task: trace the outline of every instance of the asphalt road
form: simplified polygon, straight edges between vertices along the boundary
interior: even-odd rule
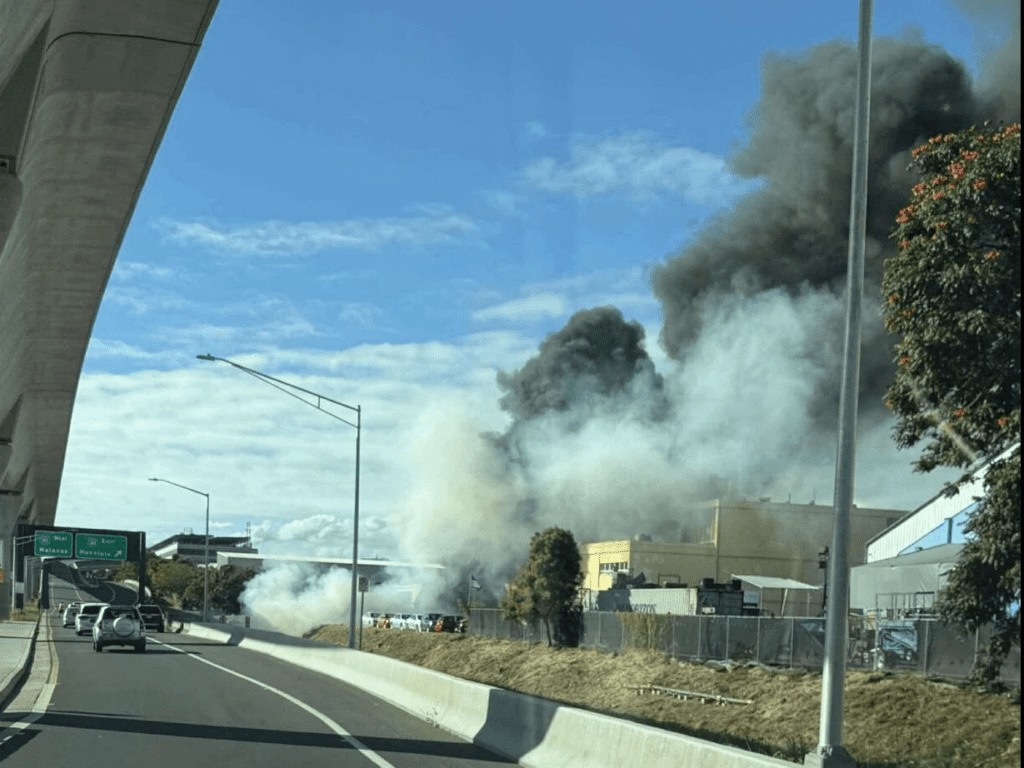
[[[178,634],[150,635],[146,654],[138,654],[129,648],[110,648],[96,654],[88,637],[78,637],[53,616],[37,641],[36,662],[44,665],[52,652],[56,658],[55,669],[35,671],[39,689],[50,694],[48,705],[43,697],[33,713],[29,694],[16,697],[0,717],[0,759],[6,767],[145,765],[149,768],[191,766],[300,767],[487,768],[511,764],[480,748],[460,740],[365,693],[326,676],[296,667],[261,654]],[[67,601],[79,587],[53,582],[62,593],[54,601]]]

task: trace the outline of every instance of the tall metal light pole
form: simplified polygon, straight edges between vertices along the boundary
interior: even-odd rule
[[[161,478],[149,478],[149,481],[164,482],[206,497],[206,519],[205,538],[204,559],[205,563],[204,570],[204,590],[203,613],[203,622],[209,621],[208,615],[209,573],[210,562],[209,555],[209,524],[210,494]],[[144,595],[140,595],[140,602],[144,599]]]
[[[805,757],[805,765],[827,768],[851,768],[856,764],[843,745],[844,692],[848,627],[849,588],[848,528],[854,488],[859,381],[867,195],[871,71],[871,52],[872,0],[860,0],[858,44],[859,59],[854,134],[847,286],[847,311],[845,335],[845,354],[841,386],[838,443],[834,501],[835,521],[829,557],[828,581],[830,592],[826,618],[825,652],[823,666],[819,742],[815,752]]]
[[[355,458],[355,474],[352,572],[350,602],[350,614],[348,638],[348,648],[356,648],[357,603],[358,579],[357,565],[358,559],[359,502],[360,470],[361,405],[352,406],[276,378],[226,359],[207,354],[196,356],[199,360],[224,362],[255,377],[329,416],[353,427],[356,431]],[[355,412],[357,422],[353,423],[321,407],[320,401],[326,401]],[[286,387],[317,398],[317,403],[313,403],[290,392],[282,387]]]

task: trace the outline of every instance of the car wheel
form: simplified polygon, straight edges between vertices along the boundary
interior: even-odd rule
[[[135,649],[137,653],[145,653],[146,649],[146,645],[145,642],[141,642],[135,646]]]
[[[94,641],[93,643],[94,649],[97,653],[102,652],[103,647],[102,643]]]

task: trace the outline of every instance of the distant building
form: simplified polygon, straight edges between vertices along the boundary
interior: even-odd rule
[[[971,472],[971,476],[951,497],[941,492],[908,515],[869,539],[867,543],[865,564],[851,570],[851,589],[850,608],[892,619],[931,613],[939,591],[945,587],[965,542],[964,525],[984,494],[984,476],[992,461],[1007,457],[1018,448],[1018,443],[995,457],[981,463]]]
[[[209,560],[206,559],[206,538],[203,534],[184,533],[172,536],[147,549],[150,555],[170,560],[175,556],[189,560],[199,565],[206,563],[217,565],[218,553],[237,553],[258,554],[258,550],[252,547],[250,537],[209,536]]]
[[[746,575],[777,577],[815,586],[825,583],[824,552],[831,544],[834,516],[832,506],[721,499],[690,504],[679,511],[683,525],[680,542],[655,541],[643,533],[631,539],[581,544],[585,589],[590,596],[613,587],[621,576],[634,579],[643,573],[648,581],[658,585],[683,584],[696,588],[706,577],[723,584]],[[850,517],[849,556],[851,566],[865,562],[865,546],[869,540],[907,515],[907,510],[854,508]],[[762,610],[780,615],[815,615],[821,610],[823,593],[804,590],[796,600],[783,588],[764,588],[760,597]]]

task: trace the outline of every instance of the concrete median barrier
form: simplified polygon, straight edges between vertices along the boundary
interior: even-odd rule
[[[368,692],[424,720],[530,768],[748,768],[792,768],[790,762],[518,693],[465,680],[389,658],[341,647],[300,646],[247,637],[215,626],[192,624],[187,630],[190,635],[236,645],[333,677]]]

